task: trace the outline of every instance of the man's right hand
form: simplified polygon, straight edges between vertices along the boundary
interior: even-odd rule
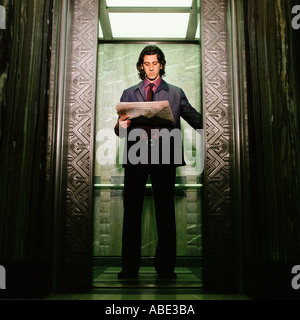
[[[130,117],[129,115],[125,115],[121,117],[120,117],[118,121],[119,125],[120,126],[125,129],[129,127],[131,123],[130,119],[129,121]]]

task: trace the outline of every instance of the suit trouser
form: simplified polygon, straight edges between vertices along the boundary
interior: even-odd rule
[[[138,271],[140,266],[141,250],[141,221],[145,188],[148,176],[150,175],[155,203],[155,209],[158,238],[158,242],[155,255],[154,265],[157,272],[170,272],[174,271],[176,258],[176,233],[175,216],[174,193],[176,172],[176,168],[171,165],[140,165],[130,165],[125,167],[124,196],[124,209],[123,232],[122,255],[122,270],[126,269]]]

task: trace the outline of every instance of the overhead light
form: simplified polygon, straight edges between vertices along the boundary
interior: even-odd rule
[[[195,36],[195,39],[200,39],[200,21],[198,21],[197,28]]]
[[[113,38],[158,38],[156,39],[165,38],[170,38],[185,39],[190,15],[189,13],[109,13]]]
[[[152,1],[146,0],[106,0],[107,6],[110,7],[191,7],[192,5],[192,0],[150,0]]]
[[[103,34],[101,24],[99,20],[99,27],[98,34],[98,38],[103,38]]]

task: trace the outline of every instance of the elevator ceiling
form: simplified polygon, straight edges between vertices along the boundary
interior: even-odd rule
[[[197,0],[155,0],[150,2],[142,0],[100,0],[99,29],[99,40],[106,41],[146,40],[147,41],[177,41],[184,42],[199,41],[200,33],[199,22]]]

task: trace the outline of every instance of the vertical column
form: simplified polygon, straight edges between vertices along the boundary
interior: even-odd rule
[[[227,19],[231,19],[227,14],[229,2],[225,0],[202,0],[201,5],[203,77],[203,108],[206,139],[206,148],[204,180],[204,212],[203,221],[204,225],[203,234],[203,278],[204,286],[208,289],[222,289],[226,290],[234,288],[234,271],[233,214],[231,208],[232,192],[230,183],[232,166],[230,150],[232,126],[230,115],[232,104],[230,97],[230,82],[229,67],[228,34],[226,30]]]
[[[63,279],[65,287],[89,287],[92,282],[92,251],[93,221],[93,157],[94,135],[94,116],[96,89],[97,34],[98,20],[98,0],[75,0],[72,7],[72,25],[70,38],[72,50],[69,54],[71,65],[67,77],[69,94],[65,105],[66,119],[65,143],[67,147],[66,154],[66,185],[65,220],[65,231],[64,238],[65,242],[63,267],[64,271]]]

